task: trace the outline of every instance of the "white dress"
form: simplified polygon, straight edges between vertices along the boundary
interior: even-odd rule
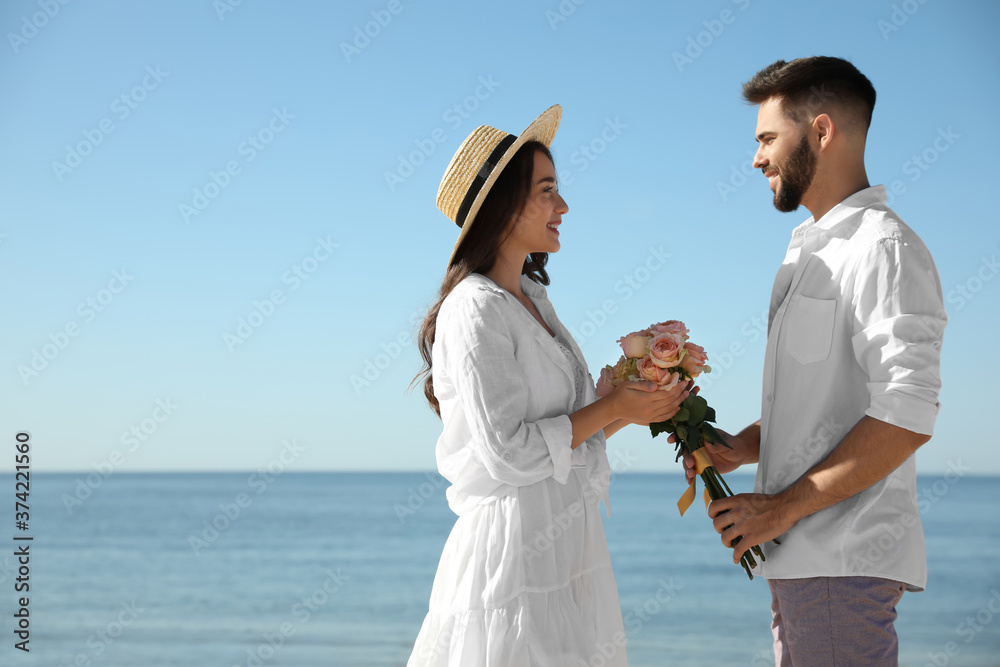
[[[444,429],[436,450],[439,471],[453,484],[446,490],[450,506],[459,516],[445,545],[433,585],[428,611],[407,666],[491,667],[625,665],[625,636],[617,591],[598,507],[606,499],[610,474],[602,431],[572,451],[569,413],[597,399],[581,351],[555,315],[544,288],[524,278],[521,286],[557,336],[554,340],[512,295],[475,273],[454,289],[440,309],[433,355],[435,390],[440,402]]]

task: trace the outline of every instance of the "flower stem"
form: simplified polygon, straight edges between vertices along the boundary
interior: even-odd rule
[[[734,495],[722,476],[713,466],[707,466],[700,475],[712,500],[728,497]],[[753,580],[752,568],[756,568],[757,563],[752,554],[757,554],[763,563],[765,558],[759,546],[756,545],[742,555],[740,562],[750,579]],[[741,541],[742,537],[736,537],[729,546],[734,547]]]

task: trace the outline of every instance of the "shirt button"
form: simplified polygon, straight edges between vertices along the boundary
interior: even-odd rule
[[[769,403],[773,401],[773,395],[772,393],[768,393],[765,398],[767,399],[765,400]]]
[[[504,452],[503,457],[504,460],[509,462],[512,458],[512,455],[508,452]]]

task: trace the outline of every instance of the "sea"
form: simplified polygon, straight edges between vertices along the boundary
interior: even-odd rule
[[[16,527],[14,477],[0,474],[0,494],[7,497],[0,560],[0,666],[24,666],[396,667],[404,665],[424,616],[437,563],[455,518],[445,502],[446,481],[435,473],[129,473],[34,474],[31,479],[27,522]],[[685,487],[681,475],[621,473],[611,480],[612,512],[605,525],[627,630],[630,666],[772,666],[769,593],[765,579],[750,580],[722,546],[706,515],[695,507],[681,518],[674,503]],[[955,470],[918,478],[930,574],[926,592],[904,594],[897,611],[901,666],[1000,667],[1000,479]],[[751,490],[752,476],[728,475],[735,492]]]

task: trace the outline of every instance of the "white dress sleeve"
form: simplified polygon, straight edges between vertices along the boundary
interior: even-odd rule
[[[567,413],[527,422],[530,379],[515,356],[515,339],[509,328],[509,316],[504,318],[502,297],[482,296],[476,298],[462,299],[440,310],[437,326],[437,336],[444,337],[442,359],[470,428],[473,449],[490,475],[499,482],[516,486],[531,485],[551,476],[560,483],[566,483],[571,465],[572,424]]]

